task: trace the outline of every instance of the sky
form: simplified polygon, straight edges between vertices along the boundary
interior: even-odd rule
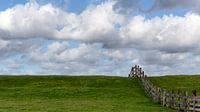
[[[98,75],[127,76],[132,66],[137,64],[142,66],[146,74],[151,76],[160,75],[189,74],[200,74],[200,43],[200,7],[200,0],[0,0],[0,74],[5,75]]]

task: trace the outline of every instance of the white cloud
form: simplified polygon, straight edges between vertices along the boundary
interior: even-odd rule
[[[59,9],[54,7],[50,4],[40,6],[36,3],[30,2],[31,3],[27,3],[24,5],[18,5],[14,7],[0,13],[0,21],[2,21],[0,25],[1,37],[6,39],[9,38],[27,38],[44,37],[51,38],[55,37],[55,33],[58,31],[59,27],[63,27],[61,26],[65,24],[65,22],[67,23],[69,19],[72,20],[74,15],[73,14],[69,14],[64,12]]]
[[[141,64],[146,68],[150,67],[152,71],[146,70],[150,73],[158,73],[162,74],[169,73],[176,73],[177,68],[181,69],[184,73],[188,73],[183,69],[189,66],[197,66],[193,71],[200,72],[197,69],[200,60],[198,57],[200,48],[199,44],[200,38],[200,32],[198,31],[200,28],[200,15],[197,13],[188,13],[184,16],[178,16],[168,15],[161,17],[154,17],[149,19],[139,15],[137,16],[128,16],[116,13],[113,9],[115,2],[111,1],[108,1],[98,5],[91,5],[79,14],[64,11],[50,4],[42,5],[37,4],[37,2],[29,2],[24,5],[18,5],[12,8],[0,12],[0,61],[2,61],[6,58],[10,58],[12,61],[12,56],[21,55],[21,60],[26,60],[22,63],[29,65],[34,64],[40,68],[35,73],[48,74],[46,73],[57,74],[127,74],[131,65],[134,64]],[[80,46],[72,48],[68,42],[72,40],[80,42]],[[45,44],[49,39],[53,40],[52,43]],[[13,63],[14,69],[19,63]],[[32,69],[30,73],[34,73]],[[184,62],[187,65],[183,66]],[[14,71],[15,69],[10,70]],[[158,70],[163,72],[156,71]]]
[[[76,13],[65,12],[55,7],[50,4],[40,6],[37,2],[30,2],[23,5],[18,5],[14,7],[0,13],[0,21],[2,21],[0,24],[0,37],[5,39],[10,38],[33,38],[40,37],[45,38],[60,39],[73,40],[92,41],[92,40],[96,41],[100,41],[105,40],[106,37],[110,36],[110,33],[115,33],[114,23],[123,21],[122,20],[119,15],[114,13],[112,9],[112,2],[107,3],[95,6],[91,6],[89,7],[79,15],[75,14]]]
[[[156,17],[151,19],[145,19],[145,18],[141,16],[134,16],[126,26],[122,28],[122,33],[124,40],[123,38],[125,45],[123,46],[131,45],[129,46],[136,47],[142,49],[158,50],[160,51],[173,53],[174,52],[188,52],[188,51],[196,49],[198,47],[200,39],[200,34],[198,31],[199,27],[200,29],[200,24],[199,22],[200,18],[199,14],[189,13],[184,16],[185,17],[171,16],[165,16],[161,18],[160,17]]]
[[[0,40],[0,49],[2,49],[6,48],[9,43],[9,42],[4,40]]]
[[[129,63],[130,60],[134,60],[134,56],[133,52],[110,49],[104,49],[101,44],[82,44],[77,48],[69,48],[67,47],[68,43],[58,42],[54,42],[48,46],[48,51],[44,52],[39,48],[36,50],[31,52],[29,57],[31,57],[30,61],[31,60],[33,60],[37,63],[41,63],[40,64],[45,70],[50,69],[57,70],[57,72],[61,72],[65,71],[65,73],[75,74],[79,73],[80,74],[86,73],[84,74],[95,74],[112,73],[116,73],[116,71],[120,71],[124,69],[129,70],[129,66],[127,66],[122,69],[118,69],[118,67],[123,65],[127,63]],[[56,49],[57,51],[55,52],[51,52],[55,50],[55,48],[58,48]],[[52,47],[54,46],[60,46],[60,47]],[[123,74],[127,74],[124,72],[123,70]]]
[[[198,30],[200,27],[200,23],[198,22],[200,18],[199,14],[191,13],[186,14],[184,17],[172,16],[156,17],[151,19],[147,19],[142,16],[135,16],[127,19],[126,16],[121,15],[115,13],[112,9],[114,2],[106,2],[96,6],[91,6],[89,7],[79,15],[72,13],[63,11],[58,8],[54,7],[50,4],[39,6],[37,3],[31,2],[24,5],[18,5],[5,11],[0,12],[0,21],[2,21],[0,24],[0,37],[4,39],[15,38],[13,39],[28,38],[49,38],[54,39],[75,40],[83,42],[89,42],[93,43],[98,42],[103,43],[107,47],[114,47],[119,46],[115,44],[123,45],[126,47],[128,44],[135,43],[130,46],[137,47],[141,47],[151,49],[155,49],[167,51],[168,50],[173,52],[173,48],[178,48],[178,51],[183,51],[187,49],[195,48],[198,43],[200,34]],[[121,24],[120,28],[116,28],[114,24]]]
[[[199,0],[158,0],[148,1],[149,4],[153,4],[149,6],[145,6],[142,0],[113,0],[111,1],[115,1],[115,3],[113,7],[113,10],[118,13],[127,14],[131,14],[135,12],[144,13],[149,13],[166,10],[175,10],[177,9],[182,10],[186,10],[195,11],[199,12],[200,10],[199,8],[200,4]]]

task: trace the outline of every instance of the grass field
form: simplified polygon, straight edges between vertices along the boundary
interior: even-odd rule
[[[152,102],[152,100],[148,97],[139,84],[137,80],[127,78],[115,77],[76,77],[54,76],[43,76],[45,77],[33,76],[0,76],[0,112],[173,112],[173,111],[162,107],[158,104]]]
[[[199,95],[200,95],[200,80],[200,75],[196,75],[188,76],[181,75],[177,76],[171,76],[155,77],[151,77],[150,80],[152,83],[160,87],[164,88],[168,90],[175,90],[179,89],[183,91],[188,91],[190,95],[191,94],[190,92],[194,89],[198,90],[197,91],[197,94]],[[198,94],[198,91],[199,93],[199,94]]]

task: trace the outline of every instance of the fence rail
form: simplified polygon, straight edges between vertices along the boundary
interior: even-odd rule
[[[176,90],[169,91],[162,88],[156,86],[151,83],[148,79],[147,75],[144,74],[144,72],[141,67],[138,66],[140,65],[136,65],[132,67],[130,72],[129,77],[137,78],[141,83],[143,86],[145,90],[153,99],[155,101],[161,104],[166,107],[170,108],[175,109],[181,112],[200,112],[200,96],[197,96],[197,94],[196,90],[193,90],[189,96],[187,91]]]

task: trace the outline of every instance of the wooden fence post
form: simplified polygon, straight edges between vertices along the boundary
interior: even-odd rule
[[[142,78],[144,78],[144,71],[142,71]]]
[[[135,78],[135,67],[135,66],[131,68],[133,68],[132,71],[132,77]]]
[[[165,92],[166,96],[166,107],[169,107],[169,99],[170,101],[169,97],[170,99],[169,95],[170,91],[169,93],[166,89],[166,94]]]
[[[143,69],[139,68],[139,77],[141,80],[142,76],[142,70]]]
[[[166,90],[164,88],[163,93],[163,99],[162,97],[163,102],[163,106],[166,106]]]
[[[135,77],[138,78],[138,66],[136,64],[135,69]]]
[[[189,100],[188,93],[189,92],[185,91],[184,92],[185,100],[184,98],[185,106],[184,111],[188,112],[189,108],[190,104],[189,106]]]
[[[147,78],[147,75],[144,76],[146,81]]]
[[[139,78],[139,64],[137,67],[137,71],[136,69],[137,73],[137,77]]]
[[[171,99],[170,104],[171,106],[169,107],[174,108],[174,95],[173,97],[174,93],[174,90],[172,90],[171,93]]]
[[[182,96],[181,93],[180,89],[178,89],[178,93],[176,94],[178,94],[178,98],[177,99],[179,103],[178,104],[178,109],[180,112],[181,108],[181,104],[180,106],[181,99],[180,101],[180,96]]]
[[[129,77],[133,77],[134,73],[133,74],[134,68],[135,67],[132,67],[130,72]]]
[[[196,90],[192,90],[192,102],[193,106],[192,104],[193,110],[193,112],[195,112],[196,102],[197,104],[196,100],[197,92]]]
[[[161,105],[162,104],[161,101],[161,90],[158,86],[158,101]]]
[[[132,77],[136,78],[135,69],[136,69],[136,65],[135,65],[132,70]]]

